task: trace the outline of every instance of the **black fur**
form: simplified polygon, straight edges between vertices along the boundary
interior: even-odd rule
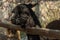
[[[16,25],[20,25],[22,29],[23,28],[30,27],[35,27],[37,24],[40,28],[41,26],[37,17],[34,12],[31,8],[35,6],[36,4],[35,5],[29,4],[30,5],[24,4],[20,4],[14,8],[12,12],[14,15],[11,19],[11,22]],[[33,40],[40,40],[39,37],[40,39],[39,35],[33,35],[27,34],[28,38],[28,40],[30,40],[31,37],[32,39]]]
[[[21,4],[17,6],[13,9],[12,13],[16,14],[11,18],[11,22],[16,25],[20,25],[23,29],[24,28],[28,26],[31,27],[35,27],[37,24],[40,28],[41,26],[37,17],[34,12],[31,8],[33,7],[30,3],[29,5],[23,4]]]

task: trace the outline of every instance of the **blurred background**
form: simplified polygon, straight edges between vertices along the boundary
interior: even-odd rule
[[[50,1],[44,0],[43,0],[38,3],[40,4],[31,9],[34,11],[35,11],[35,13],[37,16],[42,26],[42,28],[45,28],[48,23],[54,20],[59,20],[60,18],[60,1],[58,0],[53,1],[55,0],[48,0]],[[0,18],[3,18],[5,14],[8,14],[9,15],[14,7],[16,7],[18,4],[23,3],[34,3],[35,1],[35,3],[39,1],[37,0],[0,0],[0,16],[1,14]],[[27,40],[27,37],[25,33],[23,32],[21,32],[20,36],[21,34],[21,40]],[[1,34],[6,35],[6,28],[4,28],[0,27],[0,34],[3,35]],[[0,36],[0,38],[1,38],[1,37]],[[4,40],[5,40],[5,39],[4,38]]]

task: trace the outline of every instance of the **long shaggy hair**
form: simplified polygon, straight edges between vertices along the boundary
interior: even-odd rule
[[[36,24],[40,26],[41,28],[41,25],[40,25],[38,20],[37,17],[32,9],[31,8],[33,7],[29,7],[32,5],[20,4],[14,8],[12,12],[14,14],[11,18],[11,22],[16,25],[20,25],[20,26],[25,28],[26,27],[35,27],[36,25]]]
[[[37,24],[40,28],[41,26],[37,17],[34,12],[34,11],[30,8],[35,7],[30,4],[29,5],[25,4],[20,4],[18,5],[13,9],[12,13],[13,15],[11,17],[11,22],[16,25],[20,25],[22,27],[20,28],[25,28],[36,27]],[[39,35],[33,35],[27,34],[28,38],[28,40],[30,40],[30,35],[32,39],[33,40],[40,40],[40,39]],[[15,31],[14,29],[13,31]]]
[[[29,24],[30,27],[35,26],[35,24],[32,17],[31,17],[29,8],[27,8],[27,7],[24,3],[24,5],[21,4],[17,6],[13,9],[12,13],[13,11],[14,15],[11,20],[12,23],[16,25],[20,25],[22,27],[28,26]]]

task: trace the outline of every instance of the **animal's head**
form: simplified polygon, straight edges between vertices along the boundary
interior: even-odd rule
[[[26,5],[21,4],[17,6],[13,9],[11,18],[11,22],[16,25],[20,25],[24,26],[26,24],[27,20],[28,19],[30,14],[29,15],[29,10]]]

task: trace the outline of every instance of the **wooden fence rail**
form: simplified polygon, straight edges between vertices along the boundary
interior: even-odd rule
[[[14,25],[10,23],[9,24],[6,20],[6,22],[0,22],[0,27],[8,28],[13,29],[15,29],[26,32],[27,33],[33,35],[37,35],[44,36],[52,38],[56,38],[60,39],[60,30],[55,30],[43,28],[30,28],[22,29],[20,26]]]

